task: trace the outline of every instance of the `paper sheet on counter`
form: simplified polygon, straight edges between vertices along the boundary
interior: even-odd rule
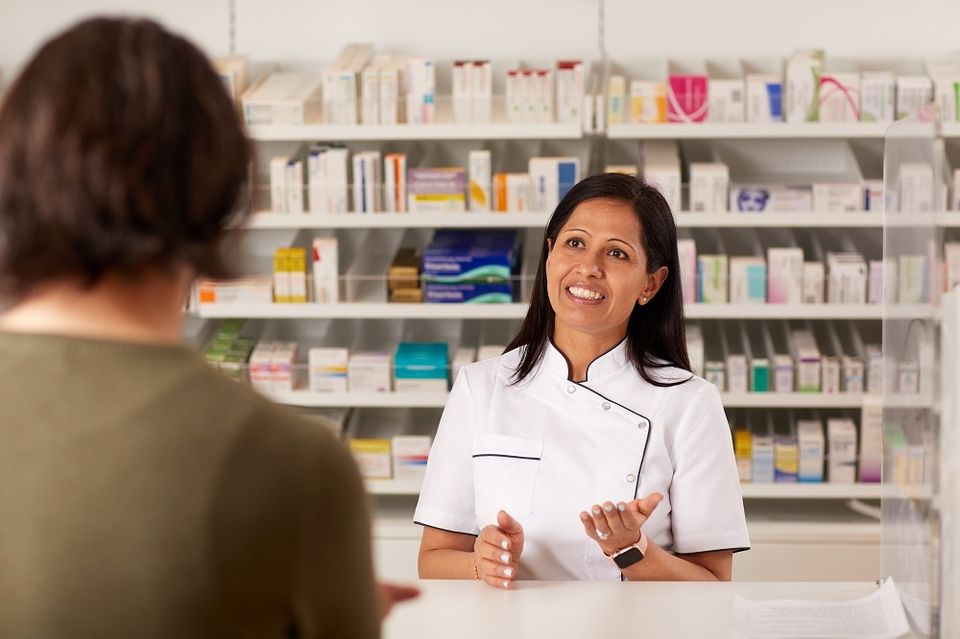
[[[739,596],[735,598],[733,613],[733,625],[735,636],[754,639],[896,639],[907,634],[910,630],[898,592],[892,578],[888,578],[881,588],[866,597],[849,601],[787,600],[748,600]]]

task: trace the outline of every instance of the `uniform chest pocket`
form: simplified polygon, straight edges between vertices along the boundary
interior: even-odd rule
[[[497,512],[502,509],[515,517],[521,517],[532,513],[535,485],[542,457],[543,441],[496,434],[482,434],[475,436],[473,444],[473,471],[477,513],[481,526],[496,522]]]

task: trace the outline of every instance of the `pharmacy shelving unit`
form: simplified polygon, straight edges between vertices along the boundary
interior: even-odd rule
[[[490,141],[524,144],[580,144],[602,155],[604,139],[628,146],[646,140],[675,140],[682,144],[738,143],[742,141],[760,141],[789,150],[801,139],[825,143],[845,141],[873,153],[882,148],[886,124],[783,124],[611,125],[598,135],[584,134],[579,125],[524,125],[496,122],[488,125],[305,126],[251,127],[250,135],[259,146],[276,150],[314,141],[340,143],[361,150],[414,143],[429,146],[473,144],[476,149]],[[850,500],[865,500],[873,504],[882,497],[882,487],[875,484],[743,484],[752,534],[785,547],[795,541],[848,539],[853,543],[879,546],[879,525],[854,516],[844,505]],[[251,234],[353,233],[454,228],[519,229],[534,234],[548,222],[548,212],[458,213],[283,214],[270,211],[261,200],[238,228]],[[527,309],[524,303],[493,305],[447,304],[391,304],[375,299],[331,304],[283,304],[199,305],[196,312],[201,320],[239,317],[267,321],[436,320],[517,322]],[[880,238],[884,218],[877,212],[849,213],[814,211],[791,213],[696,213],[683,211],[676,214],[677,227],[695,232],[737,233],[741,229],[767,230],[800,229],[813,233],[852,232]],[[880,326],[881,307],[866,305],[781,305],[691,304],[684,309],[689,320],[719,322],[784,320],[818,322],[833,320],[853,321]],[[376,502],[375,537],[389,544],[384,552],[415,553],[420,531],[409,522],[421,482],[405,480],[367,480],[367,489]],[[297,390],[271,393],[275,401],[305,409],[348,407],[359,409],[432,409],[438,415],[448,395],[441,393],[325,394]],[[740,394],[723,393],[724,406],[739,411],[814,409],[851,415],[872,401],[870,397],[857,394],[752,393]],[[919,305],[897,309],[904,317],[937,316],[934,307]],[[944,226],[960,228],[960,213],[933,214]],[[906,396],[899,400],[905,407],[930,405],[927,398]],[[960,124],[945,128],[946,135],[960,138]],[[897,220],[887,220],[887,227],[896,227]],[[915,224],[915,220],[904,220],[905,227]],[[837,547],[838,557],[847,550]]]
[[[240,227],[247,230],[341,229],[397,228],[544,228],[550,215],[542,212],[455,213],[303,214],[287,214],[259,211],[246,217]],[[677,228],[747,228],[751,229],[778,228],[848,229],[861,228],[880,229],[883,225],[883,217],[878,213],[865,212],[858,213],[819,212],[742,214],[734,213],[699,213],[681,212],[676,217]],[[944,212],[937,215],[942,226],[949,228],[960,228],[960,212]],[[906,226],[916,226],[916,219],[899,221]],[[888,227],[898,226],[898,219],[887,220]]]
[[[415,141],[482,140],[498,139],[503,140],[578,139],[583,137],[582,127],[578,124],[523,124],[500,122],[487,124],[442,124],[412,125],[408,124],[386,125],[326,125],[255,126],[250,128],[249,133],[252,140],[260,142],[297,142],[307,140],[322,140],[332,142],[375,141]]]

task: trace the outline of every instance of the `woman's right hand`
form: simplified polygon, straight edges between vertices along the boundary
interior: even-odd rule
[[[492,586],[503,589],[508,589],[516,578],[520,556],[522,552],[524,541],[524,533],[521,524],[502,509],[498,514],[496,526],[490,525],[483,528],[477,538],[474,547],[474,559],[477,578]]]

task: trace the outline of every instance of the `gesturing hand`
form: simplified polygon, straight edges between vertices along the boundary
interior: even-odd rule
[[[516,578],[519,560],[523,548],[524,534],[522,525],[502,509],[497,515],[498,526],[489,525],[483,528],[476,540],[474,550],[474,559],[477,577],[492,586],[506,590]]]
[[[663,498],[660,493],[652,493],[646,497],[628,502],[620,502],[615,505],[608,501],[602,505],[592,505],[590,512],[580,512],[580,518],[587,535],[598,543],[603,552],[608,556],[637,542],[640,536],[640,529]]]

